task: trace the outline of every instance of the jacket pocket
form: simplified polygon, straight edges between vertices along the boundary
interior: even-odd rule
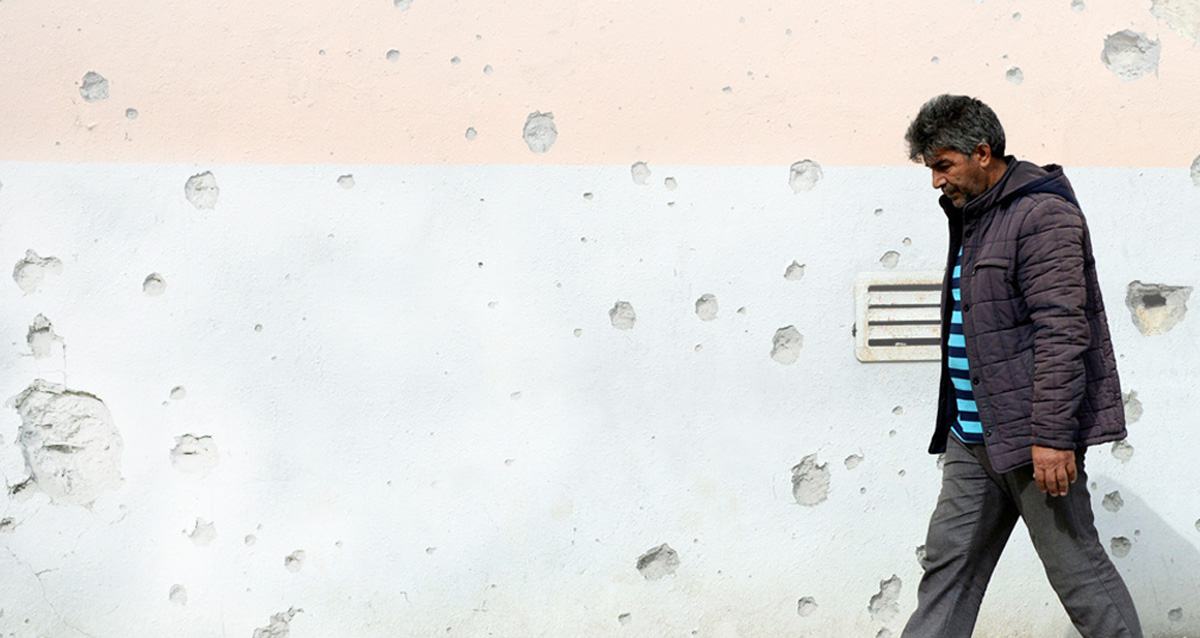
[[[1012,259],[1005,257],[990,257],[977,260],[973,268],[973,272],[976,273],[983,268],[998,268],[1004,270],[1006,277],[1012,263]]]

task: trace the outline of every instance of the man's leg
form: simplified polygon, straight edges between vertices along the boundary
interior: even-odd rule
[[[1084,455],[1081,451],[1077,456],[1078,479],[1063,497],[1050,497],[1038,489],[1029,466],[1002,475],[1029,531],[1032,542],[1044,566],[1049,579],[1075,626],[1085,638],[1143,638],[1140,624],[1128,590],[1104,549],[1096,532],[1084,465]]]
[[[918,588],[918,603],[902,634],[903,638],[970,638],[987,584],[1018,517],[1018,511],[999,482],[967,448],[951,435],[944,460],[942,490],[930,523],[925,549],[924,574]]]

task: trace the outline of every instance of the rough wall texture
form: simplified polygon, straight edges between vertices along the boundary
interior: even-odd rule
[[[860,364],[854,357],[852,280],[861,272],[941,269],[946,232],[926,170],[903,164],[902,129],[923,99],[943,90],[976,94],[997,107],[1017,156],[1065,164],[1090,222],[1131,422],[1129,440],[1088,452],[1097,525],[1138,604],[1149,636],[1200,634],[1200,470],[1188,455],[1197,408],[1198,327],[1187,311],[1200,271],[1198,166],[1196,4],[1178,0],[1131,8],[1114,3],[935,0],[919,15],[890,3],[832,10],[749,2],[738,5],[373,1],[336,9],[315,2],[188,5],[83,2],[70,6],[0,2],[6,95],[0,106],[0,254],[14,269],[0,289],[0,399],[0,631],[2,637],[245,636],[896,636],[915,601],[925,527],[939,487],[937,459],[924,453],[933,417],[935,363]],[[979,637],[1074,635],[1020,532],[999,567],[978,625]]]

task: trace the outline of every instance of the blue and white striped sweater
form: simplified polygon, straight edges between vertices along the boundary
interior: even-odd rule
[[[949,333],[947,340],[949,353],[948,368],[955,391],[959,418],[951,425],[951,430],[957,438],[966,443],[983,443],[983,434],[976,403],[973,395],[962,322],[960,281],[962,253],[960,249],[953,271],[951,292],[953,300],[953,308]]]

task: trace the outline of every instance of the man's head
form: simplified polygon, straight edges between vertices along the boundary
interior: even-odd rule
[[[1004,160],[1005,138],[1003,128],[992,109],[979,100],[965,96],[940,95],[925,103],[905,134],[911,161],[921,161],[932,170],[933,187],[942,190],[955,206],[960,208],[992,186],[1003,175],[1006,165]]]

